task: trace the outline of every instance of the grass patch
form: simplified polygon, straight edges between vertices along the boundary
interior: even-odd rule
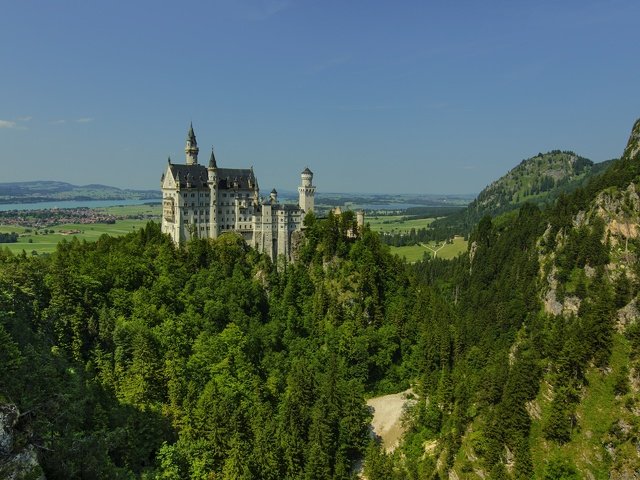
[[[61,240],[65,239],[69,240],[76,236],[79,240],[96,241],[102,234],[107,234],[111,236],[119,236],[124,235],[143,227],[147,224],[148,220],[130,219],[132,220],[119,220],[112,224],[64,224],[47,228],[47,230],[54,230],[54,233],[41,234],[39,230],[36,236],[35,229],[31,229],[9,225],[0,225],[0,232],[6,233],[15,232],[20,235],[17,243],[8,243],[0,244],[0,248],[7,248],[14,253],[20,253],[24,250],[28,255],[35,251],[39,254],[46,253],[51,253],[55,250],[57,245]],[[80,233],[66,235],[59,232],[79,229]],[[32,230],[27,233],[26,230]]]
[[[630,350],[629,342],[620,334],[615,334],[610,362],[610,373],[605,373],[595,368],[589,368],[586,375],[587,383],[582,399],[576,410],[577,424],[568,443],[561,445],[544,439],[542,428],[544,420],[548,415],[551,398],[551,393],[547,385],[543,384],[536,401],[541,405],[542,419],[533,421],[530,434],[532,456],[536,478],[542,478],[548,460],[556,455],[571,461],[585,478],[589,478],[587,471],[591,474],[590,478],[603,479],[609,478],[610,456],[603,446],[613,423],[624,416],[622,401],[614,395],[614,385],[622,367],[628,363]]]
[[[390,246],[391,253],[398,255],[405,258],[407,262],[412,263],[422,260],[425,254],[433,258],[434,252],[422,245],[404,246],[398,247]],[[447,244],[437,252],[437,258],[450,259],[455,257],[466,251],[467,249],[468,242],[461,237],[455,237],[452,244]],[[425,244],[434,249],[437,249],[441,244],[436,245],[435,241]]]
[[[412,228],[417,229],[427,228],[436,218],[416,219],[411,218],[404,215],[384,215],[382,216],[377,216],[365,217],[365,221],[370,227],[372,231],[384,233],[408,233]]]
[[[122,205],[96,208],[95,210],[113,215],[122,216],[133,216],[137,215],[148,216],[155,216],[159,219],[162,212],[162,208],[160,203],[153,205],[148,205],[144,204],[138,205]]]

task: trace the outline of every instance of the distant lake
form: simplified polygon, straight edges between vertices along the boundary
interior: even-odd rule
[[[77,201],[73,200],[65,201],[58,201],[31,203],[0,204],[0,211],[19,210],[36,210],[43,209],[66,208],[83,208],[81,207],[92,208],[107,207],[124,205],[140,205],[150,203],[161,203],[161,198],[156,199],[121,200],[95,200]]]

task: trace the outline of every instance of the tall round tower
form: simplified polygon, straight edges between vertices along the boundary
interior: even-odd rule
[[[187,136],[185,149],[186,159],[186,165],[197,165],[198,163],[197,159],[199,150],[193,128],[191,123]]]
[[[316,187],[312,185],[313,175],[311,170],[307,167],[301,174],[301,184],[298,188],[299,196],[299,205],[302,210],[306,213],[313,211],[314,207],[314,199],[315,191]]]

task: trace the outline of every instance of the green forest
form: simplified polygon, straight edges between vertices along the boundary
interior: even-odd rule
[[[529,203],[498,218],[483,217],[470,234],[468,252],[452,260],[428,259],[410,266],[391,252],[368,227],[358,230],[351,212],[320,219],[307,215],[305,238],[294,263],[273,262],[231,234],[212,240],[195,240],[177,249],[155,223],[118,239],[105,235],[93,242],[62,241],[52,255],[33,256],[0,251],[0,412],[13,404],[17,410],[12,453],[34,450],[39,463],[21,478],[73,479],[356,479],[361,473],[369,480],[459,478],[516,479],[579,479],[591,472],[592,478],[630,478],[640,472],[639,439],[640,327],[635,318],[621,323],[620,311],[634,307],[640,285],[640,237],[619,226],[638,223],[640,200],[634,188],[640,181],[640,120],[635,126],[624,156],[588,183],[544,209]],[[406,434],[399,448],[387,454],[369,432],[371,414],[364,401],[375,395],[403,391],[412,385],[417,400],[405,415]],[[0,478],[12,466],[0,460]]]

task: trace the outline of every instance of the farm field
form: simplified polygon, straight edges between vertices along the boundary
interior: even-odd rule
[[[141,220],[133,219],[131,220],[119,220],[114,224],[63,224],[47,229],[56,231],[53,233],[42,234],[39,231],[37,236],[34,231],[25,233],[26,228],[10,225],[0,225],[0,232],[5,233],[15,232],[21,235],[17,243],[6,243],[0,244],[1,249],[7,248],[14,253],[19,253],[23,250],[28,254],[32,254],[35,250],[38,254],[55,252],[56,245],[64,239],[69,240],[75,237],[81,240],[92,241],[96,241],[101,235],[106,234],[113,236],[120,236],[131,232],[146,225],[147,220]],[[66,235],[59,232],[79,229],[80,233]]]
[[[96,208],[96,210],[109,214],[121,216],[132,216],[136,215],[147,216],[149,215],[156,216],[159,221],[162,210],[161,203],[149,205],[148,204],[136,205],[122,205]]]
[[[418,229],[426,227],[435,220],[435,218],[415,219],[408,219],[406,215],[384,215],[382,216],[369,216],[365,217],[365,223],[369,224],[373,231],[387,233],[404,233],[408,232],[413,228]]]
[[[415,246],[390,247],[392,253],[405,258],[408,262],[413,263],[422,259],[425,253],[433,257],[433,252],[427,248],[421,245],[413,245]],[[464,252],[467,248],[468,242],[461,237],[456,237],[453,242],[442,247],[437,253],[438,258],[447,259],[451,259]],[[427,243],[427,245],[435,249],[436,247],[434,242]]]

